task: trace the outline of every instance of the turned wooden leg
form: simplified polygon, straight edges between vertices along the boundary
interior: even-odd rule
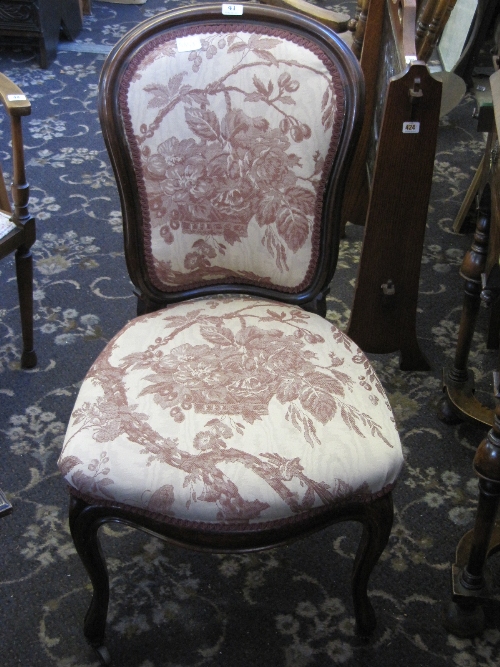
[[[484,189],[479,203],[475,234],[471,248],[466,254],[462,263],[460,274],[465,279],[463,306],[453,366],[444,373],[443,389],[445,396],[440,407],[440,418],[446,422],[452,422],[454,416],[458,420],[462,417],[483,423],[491,426],[493,419],[492,411],[480,404],[474,396],[473,376],[468,369],[468,360],[481,301],[482,282],[481,277],[485,270],[489,240],[491,212],[491,195],[490,188],[487,184]]]
[[[370,0],[358,0],[355,23],[351,23],[351,29],[353,33],[352,51],[358,59],[360,59],[363,46],[364,38],[369,7],[370,5]]]
[[[33,262],[31,250],[21,247],[16,252],[15,257],[17,281],[20,308],[23,349],[21,360],[21,364],[22,368],[31,368],[35,366],[37,362],[37,358],[34,348],[33,321]]]
[[[393,522],[393,505],[392,494],[389,493],[373,503],[366,506],[366,512],[360,520],[363,525],[363,531],[354,564],[351,583],[353,597],[357,631],[361,634],[367,635],[372,633],[376,625],[375,613],[368,597],[367,589],[369,578],[388,542]]]
[[[456,561],[452,571],[453,585],[453,596],[444,623],[446,630],[461,637],[471,637],[484,631],[485,622],[481,602],[490,597],[490,583],[487,576],[486,563],[488,557],[500,550],[500,531],[495,522],[500,501],[500,403],[496,404],[493,427],[478,448],[474,460],[474,468],[479,477],[479,499],[474,528],[462,538],[457,549]]]

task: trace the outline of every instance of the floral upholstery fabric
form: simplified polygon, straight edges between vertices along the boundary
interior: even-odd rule
[[[133,319],[105,348],[84,380],[69,424],[59,466],[73,492],[88,500],[118,503],[167,521],[216,525],[232,529],[289,520],[350,499],[370,500],[391,490],[402,465],[402,451],[393,416],[383,389],[367,359],[354,343],[327,320],[296,307],[250,297],[219,297],[191,301]]]
[[[266,285],[288,292],[298,292],[313,274],[318,253],[320,216],[325,179],[334,158],[344,118],[344,94],[339,71],[318,46],[288,32],[258,26],[239,28],[234,23],[230,33],[227,27],[189,27],[189,33],[179,30],[152,39],[131,59],[121,85],[119,99],[123,125],[132,154],[141,203],[149,280],[159,290],[170,291],[223,281]]]

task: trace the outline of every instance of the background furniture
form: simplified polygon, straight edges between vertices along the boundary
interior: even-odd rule
[[[0,73],[0,99],[4,106],[10,123],[12,150],[12,207],[5,184],[2,172],[0,167],[0,260],[15,251],[15,257],[23,342],[23,350],[21,358],[21,367],[30,368],[36,365],[37,360],[33,343],[33,273],[31,247],[36,237],[35,221],[28,211],[29,197],[29,187],[26,179],[24,161],[24,150],[21,121],[22,117],[31,114],[31,105],[20,89],[9,79]]]
[[[483,605],[494,596],[494,584],[487,565],[488,559],[500,550],[500,523],[497,518],[500,501],[500,373],[494,372],[494,393],[496,404],[493,410],[479,401],[474,394],[474,377],[467,366],[481,298],[492,306],[500,297],[499,197],[500,185],[497,161],[493,156],[494,147],[498,145],[497,129],[500,125],[500,71],[495,57],[497,71],[490,76],[488,89],[494,113],[488,131],[485,155],[475,183],[478,198],[476,227],[473,244],[462,261],[461,274],[465,281],[464,300],[453,366],[444,373],[444,396],[439,413],[443,421],[451,422],[463,419],[492,426],[487,436],[480,444],[475,454],[473,468],[479,479],[479,497],[474,526],[459,542],[452,571],[452,599],[444,619],[445,629],[460,637],[473,637],[485,631],[486,623]],[[492,327],[496,341],[490,339],[491,347],[498,347],[498,322]]]
[[[35,43],[38,49],[41,68],[47,68],[55,58],[61,30],[67,39],[74,40],[81,30],[82,24],[82,9],[79,0],[3,0],[0,4],[0,36],[4,44],[8,43],[24,45],[28,43]]]
[[[439,409],[439,417],[446,422],[453,422],[464,418],[491,426],[495,423],[493,410],[479,402],[475,396],[474,375],[468,367],[469,356],[480,306],[482,300],[490,306],[491,312],[487,344],[490,349],[497,349],[499,345],[500,319],[500,271],[499,267],[500,247],[500,175],[498,167],[498,138],[497,125],[500,121],[500,72],[498,68],[498,56],[494,56],[490,69],[492,73],[489,79],[472,77],[480,91],[476,91],[479,130],[487,133],[484,155],[469,189],[454,224],[454,231],[461,231],[472,202],[476,200],[476,227],[473,242],[462,263],[460,274],[465,280],[463,305],[457,344],[452,366],[443,372],[443,386],[444,396]],[[479,109],[488,109],[488,114]],[[490,51],[488,44],[485,51]]]
[[[494,583],[487,567],[487,560],[500,550],[500,523],[496,521],[500,499],[500,375],[497,371],[495,375],[495,397],[497,404],[494,413],[493,427],[479,446],[474,458],[474,469],[479,478],[479,499],[474,527],[463,536],[458,545],[454,564],[452,568],[452,600],[448,608],[444,622],[445,628],[450,632],[460,637],[473,637],[483,632],[486,625],[483,603],[494,596]]]
[[[352,166],[347,188],[349,195],[344,205],[343,220],[366,225],[353,303],[347,333],[365,352],[382,353],[400,351],[402,370],[428,370],[429,366],[419,347],[416,334],[416,313],[421,259],[430,193],[441,100],[442,84],[431,75],[425,63],[418,59],[415,33],[416,9],[414,2],[397,3],[372,0],[369,6],[361,58],[362,63],[366,46],[369,68],[368,79],[371,101],[363,130],[360,149]]]
[[[479,65],[480,53],[487,38],[491,27],[499,13],[498,3],[494,0],[477,0],[470,25],[460,26],[469,30],[462,32],[466,37],[463,44],[456,33],[457,21],[465,21],[465,15],[460,13],[461,6],[474,5],[466,0],[457,0],[456,5],[457,10],[451,22],[445,26],[442,37],[438,46],[439,57],[446,62],[448,58],[445,50],[449,44],[453,49],[453,53],[458,56],[454,62],[450,59],[452,70],[458,75],[463,78],[469,88],[473,85],[473,71]],[[458,41],[458,45],[453,43]]]
[[[342,213],[343,228],[349,222],[366,227],[350,320],[347,333],[365,352],[384,353],[399,351],[403,370],[429,370],[429,364],[420,349],[416,334],[416,320],[420,267],[430,194],[443,87],[440,79],[432,76],[425,65],[441,35],[454,5],[454,0],[427,0],[416,5],[415,0],[359,0],[355,18],[347,23],[338,15],[300,0],[266,0],[267,4],[289,6],[327,23],[345,39],[359,59],[364,74],[366,95],[364,122],[358,147],[348,178]],[[458,76],[444,76],[448,98],[455,100]],[[458,85],[457,103],[463,93]],[[410,126],[419,129],[408,132]]]
[[[320,7],[311,3],[306,0],[261,0],[262,4],[287,8],[307,15],[325,24],[337,33],[342,33],[347,31],[350,20],[349,14],[344,14]]]
[[[123,211],[127,265],[138,295],[140,316],[126,325],[104,349],[84,381],[71,417],[59,465],[71,492],[70,525],[75,546],[92,580],[93,594],[83,632],[104,663],[110,660],[103,643],[110,586],[97,532],[105,522],[121,522],[140,528],[178,545],[213,552],[247,552],[277,546],[339,521],[355,520],[364,525],[352,576],[355,619],[360,633],[372,632],[376,619],[367,594],[368,578],[387,542],[392,524],[392,488],[403,460],[391,409],[370,363],[346,336],[323,318],[338,249],[342,190],[361,118],[362,76],[353,54],[328,28],[310,19],[274,7],[246,4],[242,15],[222,16],[220,3],[164,13],[136,27],[115,46],[102,70],[99,103],[102,130],[117,180]]]

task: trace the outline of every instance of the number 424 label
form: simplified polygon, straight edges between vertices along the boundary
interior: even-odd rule
[[[403,122],[403,127],[402,132],[405,134],[414,134],[419,133],[420,129],[420,122],[405,122],[404,124]]]

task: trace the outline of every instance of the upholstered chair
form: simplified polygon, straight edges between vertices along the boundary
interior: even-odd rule
[[[340,521],[361,521],[363,531],[352,574],[354,613],[360,633],[371,633],[376,620],[367,592],[368,578],[389,538],[393,518],[392,491],[402,464],[401,446],[391,408],[377,376],[363,353],[325,317],[326,299],[338,254],[340,209],[346,172],[355,147],[362,114],[363,80],[355,57],[327,26],[291,11],[246,3],[240,6],[200,5],[161,14],[137,26],[116,45],[103,66],[99,94],[100,121],[121,197],[127,265],[138,296],[138,314],[109,342],[84,378],[68,427],[59,464],[70,491],[70,525],[75,545],[93,583],[93,596],[84,624],[84,633],[104,664],[110,660],[104,644],[109,585],[97,529],[107,522],[121,522],[149,531],[176,545],[212,552],[241,552],[274,547]]]

